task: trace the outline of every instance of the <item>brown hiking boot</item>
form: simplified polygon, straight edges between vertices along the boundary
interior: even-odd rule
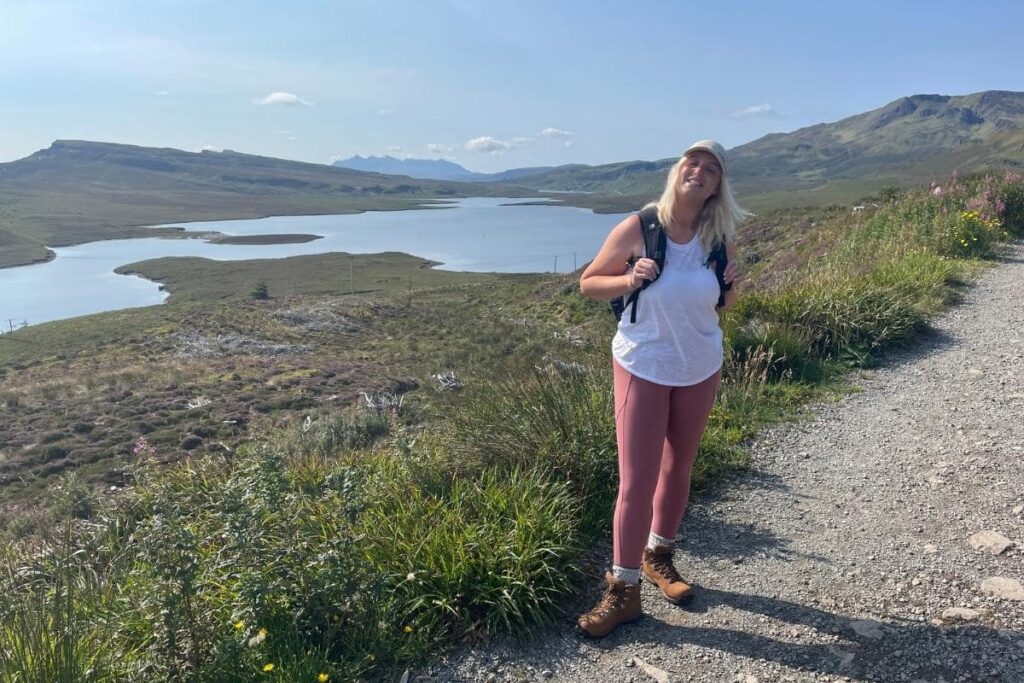
[[[577,624],[580,631],[585,635],[592,637],[603,637],[609,634],[620,624],[635,621],[642,616],[639,585],[630,585],[614,577],[611,572],[606,572],[606,590],[596,606],[579,618]]]
[[[678,604],[687,604],[693,599],[693,588],[684,581],[675,568],[672,561],[673,549],[669,546],[657,546],[653,549],[645,548],[643,553],[642,574],[659,588],[664,597],[671,602]]]

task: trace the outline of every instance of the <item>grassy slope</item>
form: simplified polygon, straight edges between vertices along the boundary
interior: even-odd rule
[[[513,302],[541,278],[533,276],[454,273],[430,269],[422,259],[400,254],[361,255],[351,260],[357,293],[350,295],[348,254],[330,254],[269,261],[218,262],[201,259],[158,259],[131,267],[167,284],[172,296],[166,305],[112,312],[38,325],[0,336],[0,404],[5,418],[0,424],[0,498],[21,498],[43,488],[52,476],[80,467],[87,476],[115,483],[133,441],[142,433],[173,455],[189,435],[200,435],[203,448],[235,447],[250,432],[298,411],[354,404],[362,392],[433,386],[430,374],[449,369],[477,377],[500,372],[501,360],[515,349],[531,350],[538,323],[525,326],[510,320],[496,303]],[[256,281],[266,281],[271,299],[256,302],[249,297]],[[211,404],[199,410],[188,407],[200,397]]]
[[[269,664],[284,679],[394,679],[405,667],[453,641],[527,629],[556,618],[566,599],[579,589],[581,551],[606,535],[616,478],[607,357],[611,320],[604,306],[579,298],[573,277],[481,278],[418,291],[411,301],[394,290],[370,297],[296,297],[285,301],[249,302],[240,294],[222,304],[183,300],[215,293],[199,274],[204,264],[185,263],[197,277],[177,279],[177,302],[143,311],[167,313],[176,324],[208,335],[243,331],[265,341],[310,346],[268,358],[252,352],[174,362],[174,327],[141,329],[130,311],[105,331],[108,345],[90,353],[103,334],[78,347],[73,329],[97,316],[54,327],[69,335],[62,356],[21,363],[1,397],[6,415],[35,429],[44,406],[67,425],[70,399],[88,394],[106,411],[94,423],[71,422],[75,435],[109,432],[108,416],[147,422],[154,441],[174,411],[190,421],[186,442],[211,455],[163,468],[153,462],[180,456],[174,445],[142,450],[130,474],[137,483],[108,508],[75,479],[53,488],[56,513],[96,519],[78,527],[67,544],[12,545],[0,559],[0,612],[14,616],[0,625],[0,653],[28,642],[30,651],[43,651],[53,618],[68,624],[61,679],[125,680],[141,672],[169,679],[188,671],[198,681],[265,681]],[[754,285],[725,319],[726,355],[722,387],[697,459],[701,477],[743,461],[737,446],[849,368],[867,365],[882,349],[911,342],[927,328],[927,319],[955,297],[955,288],[1007,236],[992,212],[1005,201],[1004,226],[1018,237],[1024,233],[1024,184],[1018,179],[968,179],[855,213],[838,210],[768,213],[745,231]],[[336,398],[322,396],[374,363],[383,367],[394,394],[410,400],[358,416],[338,414]],[[225,451],[217,429],[245,429],[235,419],[217,420],[228,399],[244,403],[234,415],[255,421],[263,411],[278,424],[249,449]],[[445,394],[415,381],[437,366],[455,368],[472,383],[462,394]],[[41,674],[38,665],[0,659],[0,675]],[[590,363],[594,369],[528,371],[557,359]],[[184,397],[198,395],[212,402],[189,409]],[[6,530],[13,537],[32,529],[17,523]],[[42,441],[60,448],[66,434]],[[149,406],[133,402],[156,391]]]
[[[451,369],[468,378],[498,377],[509,368],[538,365],[554,333],[569,330],[587,339],[600,339],[610,333],[611,321],[604,305],[579,298],[573,277],[456,273],[432,269],[426,260],[402,254],[351,255],[335,253],[278,259],[222,262],[198,258],[163,258],[127,265],[118,270],[137,273],[163,284],[171,294],[165,305],[105,313],[30,327],[0,337],[0,397],[7,419],[0,423],[0,474],[8,484],[1,497],[21,499],[44,487],[52,477],[81,466],[89,477],[119,483],[120,469],[134,439],[143,433],[172,455],[190,435],[202,435],[203,447],[234,446],[276,420],[299,411],[352,404],[362,391],[420,386],[425,404],[443,407],[451,397],[436,392],[431,374]],[[745,225],[741,245],[754,262],[750,267],[754,281],[772,282],[773,277],[824,251],[841,233],[855,226],[844,209],[771,211]],[[188,358],[198,343],[222,349],[217,340],[258,339],[256,352],[222,352],[206,358]],[[249,297],[257,282],[266,282],[271,300],[255,301]],[[188,408],[199,396],[213,403],[202,411]],[[274,345],[309,348],[273,355]]]

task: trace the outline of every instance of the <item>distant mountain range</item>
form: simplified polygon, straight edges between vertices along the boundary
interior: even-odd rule
[[[400,159],[388,155],[363,157],[356,155],[349,158],[335,161],[332,165],[353,170],[393,175],[404,175],[412,178],[474,182],[507,182],[529,175],[534,175],[551,170],[553,167],[518,168],[496,173],[484,173],[472,172],[456,163],[441,159]]]
[[[887,184],[904,185],[941,177],[955,170],[967,171],[990,167],[1024,167],[1024,92],[988,91],[963,96],[917,95],[900,98],[880,108],[831,123],[818,124],[789,133],[771,134],[728,150],[731,180],[747,195],[799,190],[802,197],[836,197],[849,199]],[[637,195],[655,195],[663,185],[666,171],[675,161],[674,157],[655,161],[633,161],[594,166],[558,167],[548,172],[517,179],[517,184],[539,189]]]

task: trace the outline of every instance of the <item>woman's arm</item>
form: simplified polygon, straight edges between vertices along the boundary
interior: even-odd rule
[[[607,301],[629,293],[640,287],[643,281],[656,279],[658,272],[657,264],[652,259],[641,258],[636,261],[632,269],[628,269],[628,262],[643,253],[643,238],[639,218],[635,215],[630,215],[612,229],[597,255],[584,271],[580,280],[581,293],[588,298]]]
[[[732,287],[728,290],[724,292],[724,304],[717,310],[721,311],[730,308],[736,301],[738,294],[738,284],[743,278],[742,270],[739,265],[736,252],[735,245],[728,241],[726,245],[727,263],[723,278],[726,283],[732,283]]]

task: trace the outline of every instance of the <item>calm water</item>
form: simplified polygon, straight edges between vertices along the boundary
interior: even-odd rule
[[[555,206],[499,206],[523,199],[473,198],[456,201],[454,208],[323,216],[277,217],[263,219],[177,224],[191,231],[217,231],[233,235],[299,233],[320,235],[324,238],[301,244],[279,245],[215,245],[196,239],[140,239],[103,241],[56,249],[57,258],[49,263],[0,270],[0,327],[6,330],[10,321],[33,324],[104,311],[162,303],[166,296],[157,284],[138,277],[118,275],[112,271],[123,264],[166,256],[196,256],[219,260],[274,258],[338,251],[357,253],[399,251],[441,262],[444,269],[485,272],[565,272],[592,259],[608,231],[624,215],[597,215],[586,209]]]

